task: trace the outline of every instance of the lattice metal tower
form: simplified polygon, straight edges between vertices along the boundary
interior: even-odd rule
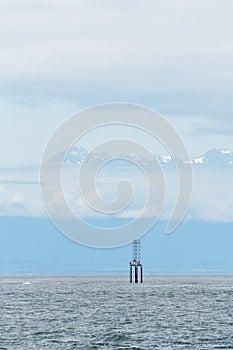
[[[140,283],[144,282],[143,281],[143,270],[141,260],[141,245],[140,240],[134,240],[133,243],[133,258],[130,262],[130,283],[134,282],[133,281],[133,267],[134,269],[134,279],[135,283],[138,283],[138,273],[140,269]]]

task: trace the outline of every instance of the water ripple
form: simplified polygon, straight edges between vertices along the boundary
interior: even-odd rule
[[[56,277],[26,278],[1,277],[0,282],[0,350],[29,350],[33,349],[42,350],[61,350],[78,349],[82,350],[101,349],[125,349],[143,350],[158,349],[163,350],[190,349],[194,350],[233,349],[232,319],[233,313],[233,277],[146,277],[146,282],[141,285],[130,285],[125,277],[80,277]]]

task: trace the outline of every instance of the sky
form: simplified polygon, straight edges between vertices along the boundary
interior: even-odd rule
[[[1,118],[0,139],[0,166],[19,166],[31,164],[39,164],[45,146],[55,129],[70,116],[85,108],[96,104],[115,101],[131,102],[149,107],[157,111],[167,118],[180,133],[191,155],[199,155],[214,147],[220,148],[225,147],[233,150],[233,124],[232,113],[233,83],[233,51],[232,40],[233,24],[232,20],[233,4],[231,0],[213,0],[199,1],[147,0],[143,1],[119,0],[108,1],[40,0],[10,0],[0,3],[0,103]]]
[[[212,148],[227,148],[233,151],[233,47],[232,43],[233,23],[233,0],[227,0],[95,0],[0,0],[0,230],[1,236],[0,263],[0,273],[72,273],[114,271],[114,265],[118,273],[125,272],[131,247],[108,251],[104,256],[101,251],[77,245],[58,234],[58,230],[48,220],[41,198],[39,178],[39,168],[44,150],[55,130],[71,116],[93,105],[112,102],[124,102],[142,105],[160,113],[172,124],[182,138],[191,157],[202,155]],[[164,169],[166,182],[166,200],[161,222],[151,230],[159,235],[148,234],[144,240],[143,257],[147,271],[153,273],[226,273],[233,271],[233,265],[231,257],[233,212],[233,194],[232,167],[196,167],[193,174],[193,188],[190,207],[184,221],[174,235],[166,236],[164,227],[172,212],[177,196],[177,174],[168,168]],[[134,201],[110,224],[137,218],[145,204],[146,184],[142,175],[134,172],[130,179],[135,186]],[[73,211],[88,220],[98,221],[99,217],[85,207],[82,199],[76,196],[69,173],[64,179],[67,199]],[[108,200],[116,197],[116,185],[119,174],[114,167],[105,171],[97,184],[99,194]],[[127,136],[127,129],[114,128],[106,131],[104,127],[100,133],[94,131],[81,140],[86,148],[107,137]],[[134,131],[133,138],[157,153],[166,152],[155,141]],[[57,196],[51,204],[60,204]],[[86,261],[87,266],[82,266],[82,261]],[[109,256],[109,266],[105,265]]]
[[[233,21],[233,4],[231,0],[179,1],[168,0],[162,1],[101,0],[97,1],[52,0],[46,1],[11,0],[0,3],[0,107],[1,115],[0,142],[0,215],[23,216],[44,216],[39,189],[39,166],[43,152],[54,131],[72,115],[96,104],[120,101],[142,105],[158,112],[168,120],[180,134],[191,156],[198,156],[213,148],[228,148],[233,151],[233,120],[232,116],[233,82],[233,48],[232,43]],[[217,170],[214,177],[210,170],[195,171],[192,204],[187,219],[224,222],[232,222],[232,185],[231,170]],[[93,142],[100,142],[102,138],[122,136],[127,137],[127,130],[114,127],[106,130],[102,127],[102,134],[97,130],[81,140],[84,147],[94,146]],[[134,217],[140,209],[144,188],[141,180],[135,175],[139,198],[122,217]],[[151,146],[154,152],[165,152],[149,136],[142,136],[134,131],[133,138]],[[163,218],[167,220],[172,204],[175,200],[174,181],[170,175],[170,197]],[[114,177],[112,172],[110,176],[112,182],[102,182],[105,195],[109,196]],[[83,210],[83,203],[75,202],[75,210],[90,217],[89,211]],[[210,200],[214,194],[215,200]]]

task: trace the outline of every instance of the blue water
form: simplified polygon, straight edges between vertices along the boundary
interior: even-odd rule
[[[136,349],[144,350],[153,349],[195,349],[233,349],[233,277],[197,276],[145,276],[145,283],[136,285],[129,284],[127,276],[93,277],[89,276],[59,277],[0,277],[0,349],[30,350],[69,349]]]

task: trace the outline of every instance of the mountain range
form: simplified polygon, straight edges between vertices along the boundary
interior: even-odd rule
[[[107,153],[98,153],[90,152],[86,149],[82,147],[73,146],[67,152],[65,151],[55,154],[50,160],[51,163],[63,162],[67,164],[76,165],[80,165],[86,160],[90,165],[94,163],[102,163],[102,161],[107,161],[111,159],[111,156]],[[215,149],[210,150],[204,154],[190,159],[176,159],[184,164],[191,164],[197,166],[205,165],[212,166],[233,166],[233,152],[225,148],[221,149],[213,148]],[[153,167],[158,163],[162,165],[168,166],[174,164],[173,158],[169,155],[152,154],[149,156],[143,156],[137,155],[133,153],[123,153],[118,156],[135,162],[140,165],[144,167]]]

